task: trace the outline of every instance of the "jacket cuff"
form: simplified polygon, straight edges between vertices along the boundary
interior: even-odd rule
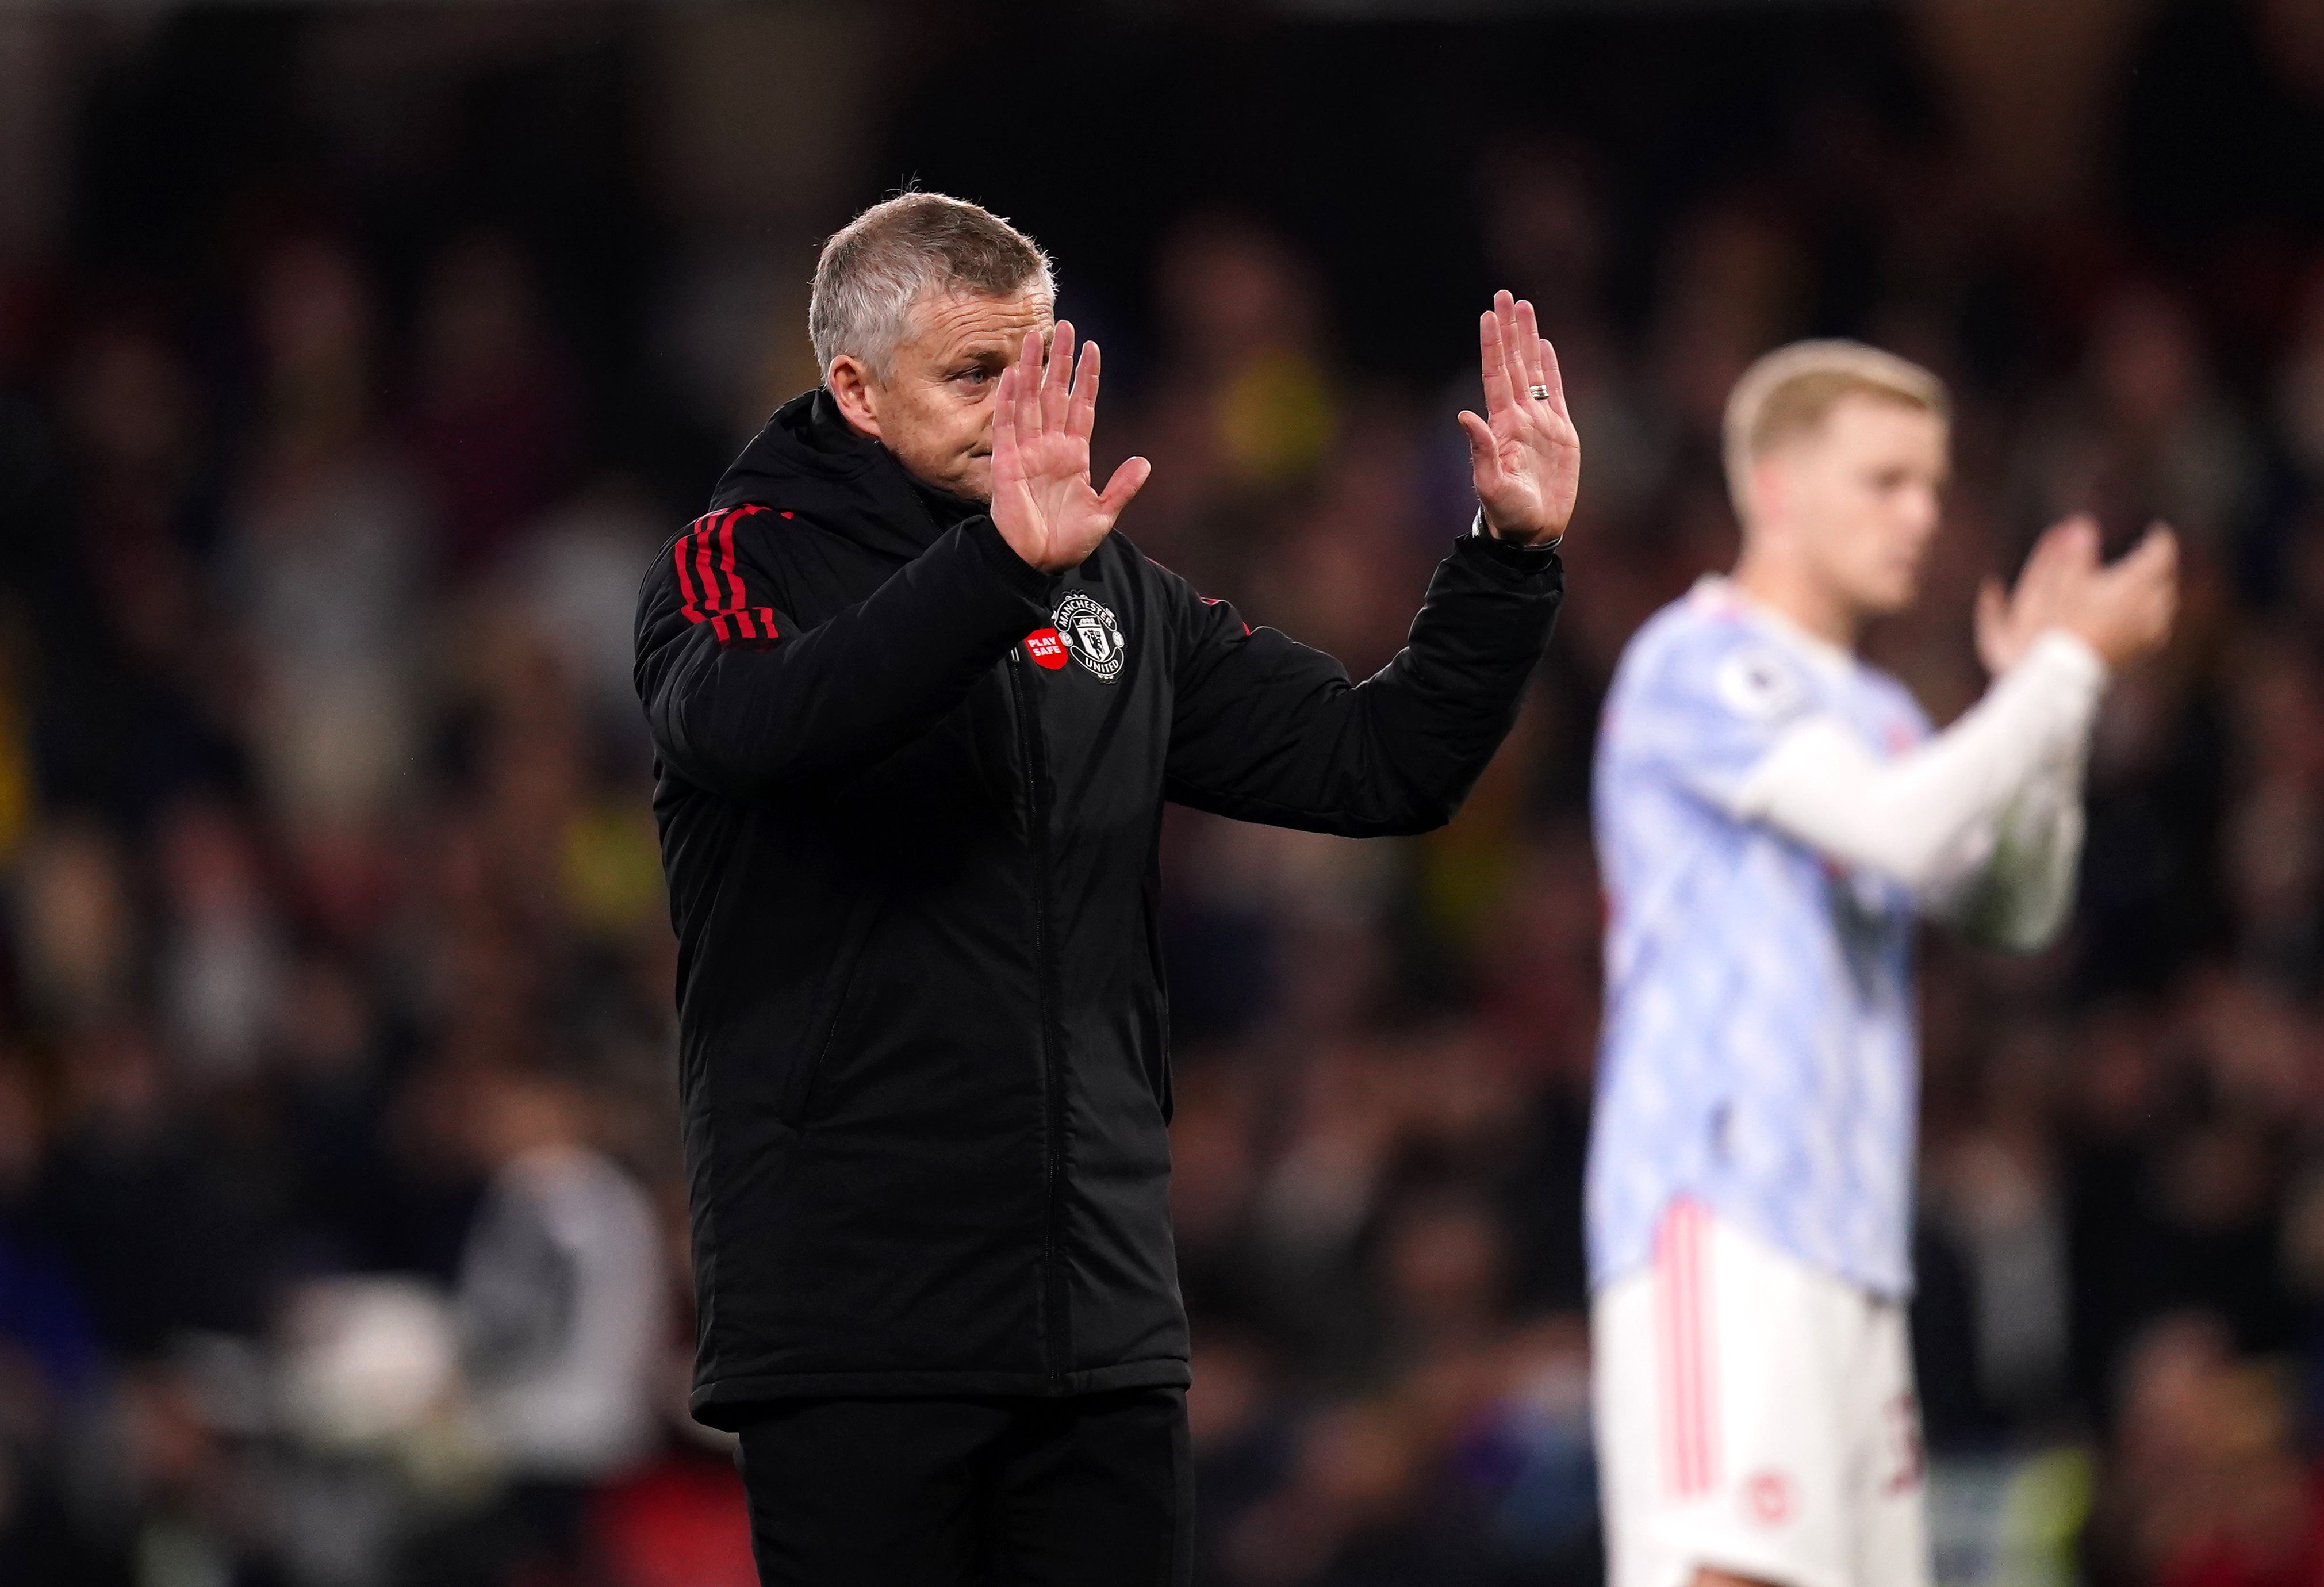
[[[1562,568],[1557,542],[1537,546],[1518,545],[1485,533],[1472,533],[1457,538],[1454,543],[1455,553],[1466,555],[1518,574],[1536,575],[1558,571]]]
[[[1043,572],[1024,561],[1008,544],[989,515],[981,513],[962,522],[959,531],[994,574],[1014,593],[1029,602],[1047,607],[1058,577]]]

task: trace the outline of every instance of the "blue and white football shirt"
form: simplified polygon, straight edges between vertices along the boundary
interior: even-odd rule
[[[1689,1195],[1815,1267],[1887,1297],[1908,1294],[1910,1203],[1915,1137],[1917,1051],[1913,989],[1914,899],[1897,881],[1843,868],[1772,827],[1730,813],[1747,777],[1785,731],[1816,715],[1838,719],[1884,758],[1923,742],[1930,724],[1896,680],[1746,604],[1720,579],[1708,579],[1646,624],[1628,646],[1606,700],[1592,795],[1598,851],[1608,905],[1606,1003],[1588,1178],[1588,1229],[1593,1284],[1600,1287],[1648,1263],[1655,1224],[1674,1196]]]

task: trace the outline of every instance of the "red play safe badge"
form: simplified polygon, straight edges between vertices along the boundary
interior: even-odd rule
[[[1027,636],[1024,642],[1027,652],[1035,663],[1047,669],[1063,669],[1069,658],[1065,641],[1054,627],[1037,630]]]

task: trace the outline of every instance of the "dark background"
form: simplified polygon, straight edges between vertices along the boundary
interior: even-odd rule
[[[2065,943],[2025,962],[1928,944],[1919,1348],[1944,1580],[2292,1587],[2324,1571],[2314,1477],[2324,1297],[2324,8],[2308,0],[1924,0],[1881,6],[1601,3],[1426,14],[1432,7],[779,5],[19,6],[0,21],[0,1581],[650,1587],[749,1580],[726,1452],[681,1414],[690,1325],[671,1075],[671,963],[627,651],[636,578],[772,405],[811,382],[805,292],[821,236],[901,183],[961,193],[1011,217],[1056,254],[1065,312],[1108,348],[1100,450],[1157,465],[1121,532],[1210,591],[1369,671],[1394,653],[1432,562],[1471,511],[1454,409],[1474,401],[1474,315],[1499,285],[1534,296],[1563,356],[1588,456],[1565,622],[1516,735],[1458,822],[1427,839],[1364,845],[1172,814],[1166,846],[1181,1266],[1196,1324],[1204,1582],[1227,1587],[1595,1581],[1578,1197],[1599,989],[1587,768],[1597,700],[1628,634],[1734,549],[1714,447],[1720,403],[1752,356],[1802,334],[1858,335],[1930,364],[1954,385],[1958,477],[1923,606],[1872,642],[1941,721],[1977,697],[1969,595],[2065,512],[2096,509],[2118,540],[2165,515],[2188,542],[2188,599],[2171,653],[2117,683],[2098,731],[2081,910]]]

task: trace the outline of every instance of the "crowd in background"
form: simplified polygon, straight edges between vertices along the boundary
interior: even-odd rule
[[[674,1089],[673,964],[630,659],[636,581],[773,402],[808,382],[798,259],[847,204],[761,249],[756,296],[650,226],[577,296],[529,196],[449,227],[281,187],[281,152],[178,159],[137,60],[205,45],[194,22],[132,51],[78,124],[86,210],[141,159],[216,214],[198,249],[140,260],[101,214],[0,286],[0,1581],[148,1587],[739,1587],[752,1579],[728,1450],[683,1415],[692,1325]],[[1918,1357],[1949,1580],[2292,1587],[2324,1572],[2324,236],[2296,213],[2247,233],[2201,181],[2045,235],[1997,222],[1945,141],[1841,99],[1819,101],[1780,161],[1674,204],[1642,244],[1621,152],[1508,106],[1454,185],[1481,281],[1531,296],[1560,352],[1587,457],[1562,629],[1514,735],[1456,823],[1425,839],[1360,844],[1170,812],[1163,902],[1175,1035],[1174,1213],[1196,1351],[1192,1396],[1205,1587],[1484,1587],[1596,1580],[1580,1197],[1599,996],[1599,903],[1586,812],[1595,706],[1627,636],[1735,549],[1715,440],[1725,391],[1753,355],[1797,334],[1854,333],[1930,364],[1953,383],[1957,474],[1921,607],[1872,641],[1941,723],[1978,697],[1969,597],[2057,516],[2094,507],[2118,544],[2154,516],[2181,530],[2189,587],[2169,655],[2116,682],[2098,725],[2078,923],[2055,950],[2014,961],[1927,944]],[[1207,591],[1368,672],[1394,654],[1434,562],[1472,511],[1454,408],[1476,401],[1465,316],[1393,330],[1434,359],[1372,356],[1382,330],[1347,313],[1346,259],[1259,207],[1179,205],[1134,272],[1061,269],[1064,312],[1111,337],[1100,449],[1157,466],[1120,531]],[[2253,68],[2289,125],[2324,128],[2324,46]],[[493,120],[392,159],[473,194]],[[620,73],[583,81],[561,126],[621,118]],[[361,192],[376,148],[300,152]]]

